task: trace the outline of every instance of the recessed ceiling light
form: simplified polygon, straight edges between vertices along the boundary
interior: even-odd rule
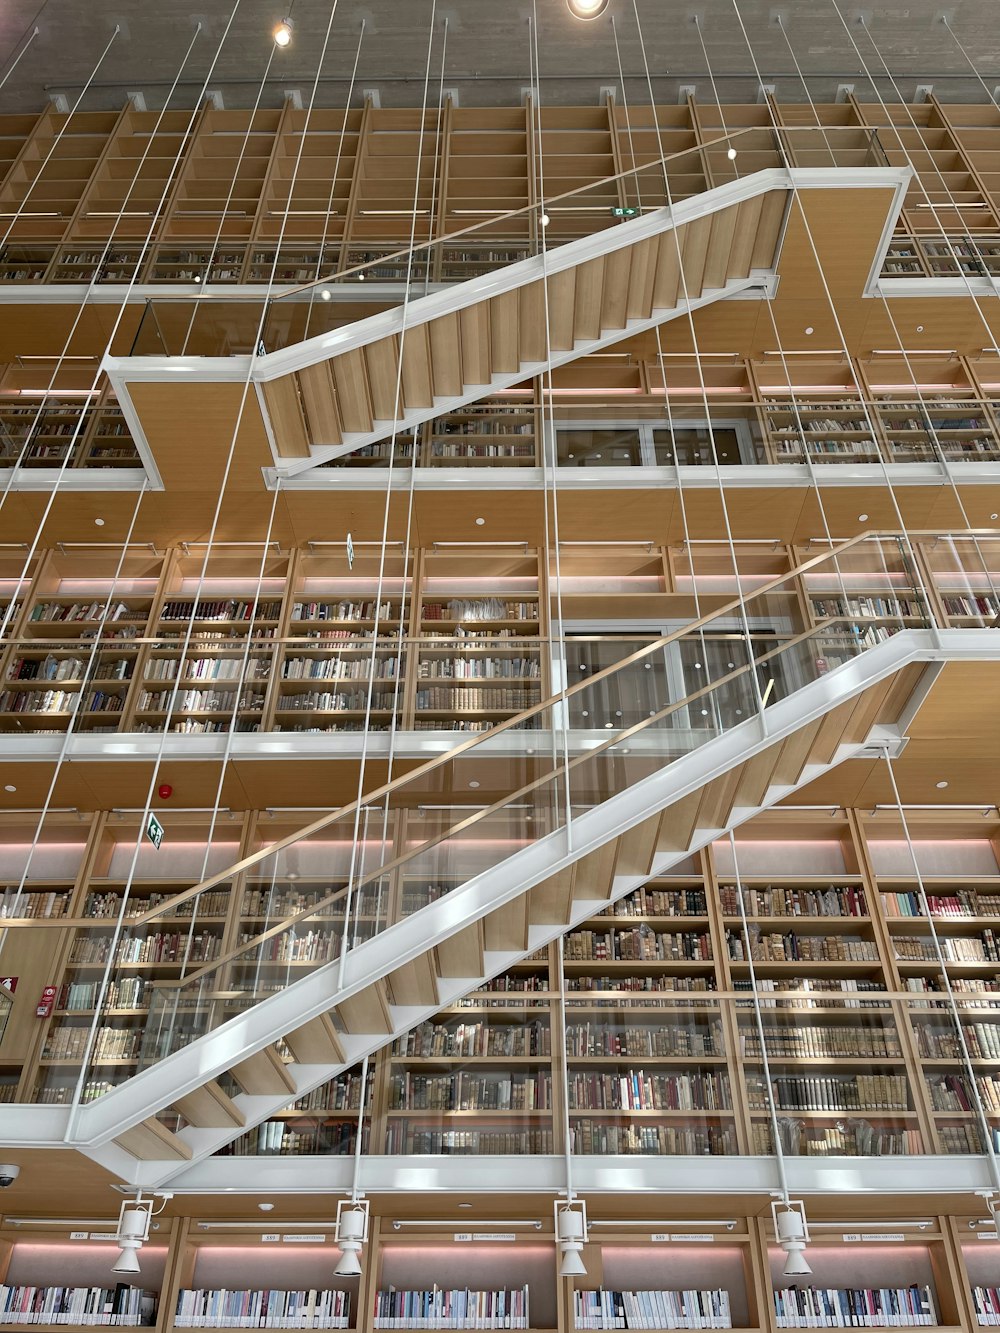
[[[286,17],[277,25],[273,32],[273,39],[276,45],[282,48],[287,47],[292,40],[293,26],[291,19]]]
[[[320,292],[320,296],[322,300],[327,301],[332,300],[332,292],[327,288],[323,288]]]
[[[473,789],[477,789],[480,787],[480,783],[477,781],[470,781],[468,786]]]
[[[947,780],[937,781],[936,786],[938,790],[946,789],[949,785]]]
[[[473,1205],[469,1202],[460,1202],[457,1206],[461,1209],[471,1209]]]
[[[991,513],[990,518],[992,520],[997,520],[1000,516],[996,513]]]
[[[869,514],[865,512],[858,515],[858,522],[866,522],[869,518]]]
[[[608,7],[610,0],[567,0],[569,10],[574,17],[584,20],[592,20],[604,13]]]
[[[477,526],[483,526],[486,521],[484,517],[478,517],[474,520]]]
[[[270,1202],[262,1202],[257,1205],[259,1210],[263,1212],[268,1212],[273,1211],[275,1205]]]
[[[924,331],[924,327],[922,324],[916,326],[916,330],[918,333],[922,333]]]
[[[103,527],[105,524],[105,520],[102,518],[95,518],[94,522],[96,526]]]
[[[5,784],[4,790],[9,793],[16,793],[17,789],[16,785],[7,783],[9,784]]]
[[[804,331],[806,335],[811,335],[815,332],[813,326],[807,326]]]

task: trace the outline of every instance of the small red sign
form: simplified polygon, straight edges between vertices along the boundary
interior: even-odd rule
[[[36,1016],[45,1018],[50,1016],[54,1007],[57,989],[54,985],[44,986],[40,1000],[36,1008]]]
[[[16,991],[19,978],[16,976],[9,976],[7,977],[0,977],[0,985],[13,995]]]

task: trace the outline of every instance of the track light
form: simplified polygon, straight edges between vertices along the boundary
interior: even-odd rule
[[[584,1201],[570,1198],[566,1203],[555,1202],[556,1233],[561,1255],[559,1269],[559,1277],[585,1276],[587,1271],[582,1256],[583,1247],[589,1240],[587,1222],[586,1205]]]
[[[173,1197],[172,1192],[164,1192],[144,1199],[140,1190],[133,1199],[124,1199],[121,1205],[115,1239],[119,1246],[119,1254],[111,1270],[115,1274],[132,1275],[141,1273],[138,1253],[149,1236],[150,1226],[153,1217],[163,1211],[167,1201]],[[157,1198],[163,1200],[159,1208],[155,1207]]]
[[[285,48],[291,43],[293,32],[293,24],[290,18],[284,17],[274,30],[273,35],[273,40],[278,47]]]
[[[610,0],[567,0],[568,8],[573,16],[582,20],[591,20],[597,18],[607,10]]]
[[[809,1275],[812,1271],[805,1257],[806,1244],[810,1239],[803,1201],[785,1198],[772,1201],[771,1206],[777,1240],[787,1257],[783,1269],[784,1276]]]
[[[341,1256],[333,1272],[338,1276],[357,1276],[361,1274],[360,1254],[369,1234],[369,1202],[362,1198],[338,1201],[335,1235],[335,1242],[341,1250]]]

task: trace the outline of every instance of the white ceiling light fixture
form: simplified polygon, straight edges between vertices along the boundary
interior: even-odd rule
[[[150,1225],[153,1218],[163,1212],[168,1201],[173,1198],[173,1192],[165,1191],[145,1198],[139,1190],[133,1199],[122,1200],[116,1233],[114,1238],[119,1247],[119,1254],[110,1271],[117,1274],[135,1275],[140,1273],[138,1253],[149,1237]],[[160,1207],[156,1206],[157,1199],[161,1200]]]
[[[336,1276],[359,1276],[361,1272],[360,1256],[364,1245],[369,1237],[369,1201],[362,1197],[338,1201],[335,1237],[335,1241],[341,1251],[341,1257],[333,1270]]]
[[[779,1199],[772,1200],[771,1207],[778,1244],[786,1255],[783,1271],[784,1276],[808,1275],[812,1271],[805,1257],[806,1245],[810,1239],[808,1225],[803,1201],[791,1199],[786,1195]]]
[[[272,35],[275,45],[281,48],[285,48],[289,46],[292,40],[294,26],[291,19],[286,16],[279,23],[275,28]]]
[[[608,9],[611,0],[567,0],[568,7],[572,15],[577,18],[586,21],[598,18]]]
[[[556,1232],[560,1253],[559,1277],[585,1276],[587,1271],[582,1256],[583,1248],[589,1238],[585,1201],[571,1196],[564,1202],[556,1201],[554,1205]]]

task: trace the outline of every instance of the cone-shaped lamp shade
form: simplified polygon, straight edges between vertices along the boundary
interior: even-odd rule
[[[572,1246],[563,1250],[559,1270],[560,1277],[579,1276],[585,1276],[587,1271],[582,1258],[581,1247],[577,1246]]]
[[[801,1243],[789,1242],[789,1248],[783,1270],[785,1276],[807,1275],[812,1272],[804,1253],[804,1247]]]
[[[133,1246],[126,1246],[121,1249],[117,1259],[111,1270],[113,1273],[126,1274],[139,1274],[140,1268],[137,1251]]]
[[[356,1242],[344,1242],[343,1251],[339,1260],[334,1269],[335,1276],[356,1276],[361,1274],[360,1253],[361,1246]]]

